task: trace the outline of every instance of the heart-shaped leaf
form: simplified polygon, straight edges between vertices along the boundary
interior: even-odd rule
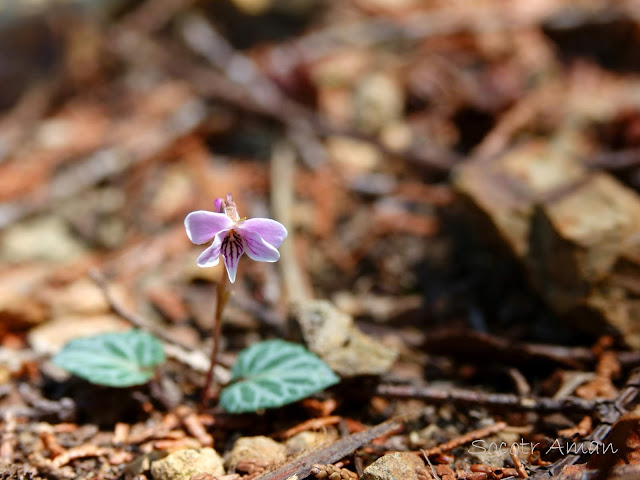
[[[162,344],[154,336],[139,330],[131,330],[126,332],[108,333],[72,340],[53,358],[53,362],[60,367],[93,383],[116,387],[126,387],[145,383],[150,380],[154,373],[154,368],[165,360]]]
[[[252,345],[240,353],[232,369],[232,383],[221,392],[220,403],[226,411],[233,413],[251,412],[267,408],[275,408],[301,399],[334,384],[338,383],[339,379],[323,361],[300,345],[280,340],[270,340]]]

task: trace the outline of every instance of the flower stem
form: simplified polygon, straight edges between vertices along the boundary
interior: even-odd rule
[[[217,358],[221,333],[222,319],[222,313],[229,297],[230,293],[227,289],[227,275],[224,271],[217,285],[216,310],[215,308],[213,331],[213,343],[210,360],[210,366],[206,377],[201,396],[201,407],[204,409],[212,396],[211,393],[212,388],[216,390],[215,395],[217,397],[217,386],[214,377],[214,368],[217,362]]]

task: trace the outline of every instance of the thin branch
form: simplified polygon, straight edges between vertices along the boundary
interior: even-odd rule
[[[355,433],[323,448],[315,450],[255,479],[256,480],[285,480],[292,477],[301,479],[305,478],[311,474],[311,470],[314,464],[320,464],[325,465],[334,463],[348,455],[352,454],[356,450],[366,444],[379,437],[389,433],[399,428],[402,424],[400,420],[390,420],[364,431]]]
[[[590,400],[574,397],[568,397],[560,399],[545,397],[522,397],[515,394],[495,393],[485,393],[473,390],[459,389],[444,389],[440,387],[431,387],[424,385],[405,385],[381,384],[376,387],[375,395],[398,398],[414,398],[437,404],[450,403],[461,405],[479,405],[497,408],[509,408],[515,410],[545,412],[564,411],[593,412],[598,410],[600,406],[611,403],[603,400]]]
[[[275,146],[271,159],[271,201],[274,212],[274,217],[286,227],[289,233],[289,237],[280,248],[281,258],[279,263],[282,273],[283,279],[289,302],[297,302],[314,297],[311,288],[304,276],[297,260],[294,245],[295,234],[292,227],[291,211],[294,200],[294,185],[295,155],[291,147],[286,144],[280,144]]]
[[[614,401],[603,402],[600,406],[607,408],[601,408],[599,414],[601,422],[582,442],[586,444],[593,444],[592,442],[601,445],[605,440],[611,431],[613,425],[633,406],[637,403],[637,399],[640,392],[640,369],[635,369],[628,378],[625,386]],[[557,477],[565,467],[578,463],[584,455],[576,452],[565,456],[551,465],[544,467],[539,467],[531,478],[538,480],[545,480]],[[582,451],[578,448],[578,452]]]
[[[479,429],[467,433],[459,436],[447,442],[426,450],[421,450],[422,454],[426,457],[437,455],[454,449],[478,439],[480,439],[499,432],[505,429],[507,425],[505,422],[498,422],[498,423]]]
[[[623,170],[640,166],[640,149],[636,148],[635,148],[616,151],[607,151],[598,153],[586,158],[583,161],[587,167],[594,169],[603,169],[613,171]]]
[[[518,448],[514,442],[511,447],[510,452],[510,456],[516,470],[520,478],[528,478],[528,474],[525,469],[519,457],[518,452]]]

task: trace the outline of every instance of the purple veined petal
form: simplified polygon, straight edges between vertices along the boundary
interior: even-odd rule
[[[265,241],[259,233],[243,230],[242,235],[243,243],[245,248],[245,252],[252,260],[266,262],[276,262],[280,257],[278,250],[270,244]]]
[[[219,262],[219,258],[221,250],[222,240],[220,239],[227,235],[228,231],[223,231],[216,235],[211,246],[204,250],[197,260],[197,265],[200,267],[211,267],[216,266]]]
[[[221,231],[229,228],[233,225],[233,221],[224,214],[200,210],[188,214],[184,221],[186,231],[189,238],[194,244],[202,244],[207,242],[214,238]]]
[[[231,230],[222,241],[221,248],[221,254],[222,254],[229,278],[230,282],[234,284],[240,258],[244,252],[242,237],[238,232]]]
[[[280,247],[288,233],[285,227],[277,221],[264,218],[255,218],[253,219],[249,219],[243,222],[239,223],[236,227],[243,235],[247,232],[257,233],[269,244],[276,248]]]

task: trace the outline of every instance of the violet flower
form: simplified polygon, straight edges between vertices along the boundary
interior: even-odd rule
[[[194,244],[203,244],[213,239],[212,244],[198,257],[197,265],[201,267],[211,267],[218,264],[220,255],[222,255],[229,279],[233,283],[235,279],[240,257],[245,253],[253,260],[267,262],[274,262],[278,260],[280,255],[277,249],[288,235],[285,227],[277,221],[265,218],[243,219],[238,216],[236,205],[229,193],[226,200],[216,199],[214,205],[219,213],[201,210],[192,212],[187,215],[184,222],[188,237]]]

